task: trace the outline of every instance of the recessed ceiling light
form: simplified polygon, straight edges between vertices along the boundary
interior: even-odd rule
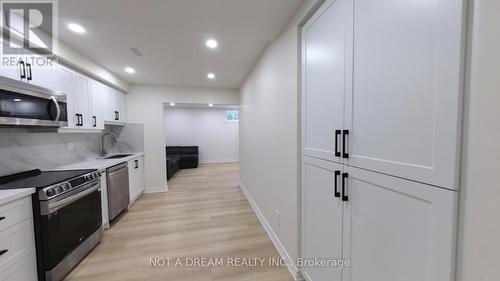
[[[130,67],[126,67],[124,70],[128,73],[132,74],[136,72],[134,68]]]
[[[21,102],[22,100],[18,98],[12,100],[15,102]]]
[[[213,107],[213,104],[211,103],[207,106],[212,107]]]
[[[86,32],[85,27],[84,29],[81,25],[74,23],[69,23],[68,26],[69,29],[74,32],[77,33],[81,34]]]
[[[170,106],[175,106],[175,103],[171,102],[173,103],[170,103]]]
[[[208,79],[215,79],[215,74],[213,73],[208,73],[207,76]]]
[[[211,49],[216,49],[218,46],[218,42],[214,39],[208,39],[206,42],[206,46]]]

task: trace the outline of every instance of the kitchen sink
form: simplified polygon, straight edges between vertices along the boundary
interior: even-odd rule
[[[132,155],[134,154],[119,154],[115,155],[102,158],[104,159],[115,159],[124,158]]]

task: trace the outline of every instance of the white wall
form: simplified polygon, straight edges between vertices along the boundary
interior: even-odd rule
[[[240,91],[241,100],[240,107],[240,161],[241,181],[251,195],[292,259],[296,260],[299,255],[299,219],[298,134],[298,24],[316,1],[311,0],[304,3],[280,37],[268,47],[255,67],[244,83]],[[280,214],[279,223],[276,213],[276,209]]]
[[[126,96],[127,116],[127,121],[132,122],[140,122],[144,123],[145,154],[145,166],[146,184],[147,192],[160,191],[167,191],[166,174],[165,139],[164,130],[164,104],[172,102],[179,103],[195,103],[206,104],[210,103],[224,105],[232,105],[239,104],[239,98],[238,91],[233,89],[202,88],[184,87],[175,87],[135,85]]]
[[[183,108],[166,106],[165,111],[165,145],[172,146],[185,146],[194,145],[199,146],[200,163],[239,162],[238,142],[239,136],[239,123],[225,121],[225,111],[229,109],[211,108]]]
[[[495,281],[500,280],[500,131],[500,81],[499,77],[500,55],[500,0],[474,0],[470,3],[473,8],[473,17],[471,21],[472,33],[472,50],[470,54],[470,82],[467,88],[464,140],[463,151],[462,186],[460,212],[460,221],[458,276],[457,281]]]

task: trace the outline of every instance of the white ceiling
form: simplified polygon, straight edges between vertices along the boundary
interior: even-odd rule
[[[268,44],[276,38],[290,19],[303,0],[84,0],[59,0],[59,35],[61,40],[70,46],[91,58],[130,83],[139,84],[178,85],[204,87],[238,88]],[[68,30],[67,25],[71,21],[86,27],[87,33],[82,35],[76,34]],[[216,38],[220,44],[218,50],[210,50],[204,46],[206,38]],[[123,71],[126,66],[133,66],[137,72],[131,76]],[[208,80],[206,76],[208,72],[214,72],[218,77],[214,80]],[[137,48],[143,53],[142,57],[135,55],[129,48]]]

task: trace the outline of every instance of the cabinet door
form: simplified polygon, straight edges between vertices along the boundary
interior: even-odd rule
[[[59,91],[66,94],[67,100],[68,124],[68,128],[77,128],[76,123],[77,125],[76,106],[78,101],[74,91],[73,78],[74,72],[71,70],[61,65],[56,68],[55,74],[54,85],[54,90]]]
[[[102,111],[103,117],[105,121],[115,121],[114,106],[114,96],[113,92],[111,88],[105,85],[103,85],[102,100]]]
[[[344,97],[345,85],[345,59],[346,9],[347,0],[338,0],[334,1],[328,1],[316,13],[303,28],[302,37],[302,55],[303,59],[302,64],[303,118],[303,131],[304,155],[316,157],[331,161],[341,162],[340,153],[340,136],[336,133],[343,128]]]
[[[90,101],[91,109],[90,107],[91,115],[91,124],[92,128],[97,129],[104,130],[104,122],[102,114],[102,101],[103,85],[96,81],[91,80],[89,85],[90,93]]]
[[[458,170],[462,90],[461,74],[463,37],[463,0],[440,0],[407,2],[396,0],[355,0],[352,5],[354,11],[353,68],[352,76],[347,79],[353,85],[352,94],[346,95],[346,126],[350,131],[349,149],[350,157],[347,164],[447,188],[458,188]]]
[[[123,93],[117,90],[113,89],[114,92],[115,110],[117,113],[117,121],[124,122],[125,122],[125,97]]]
[[[24,50],[23,51],[29,53],[22,56],[26,59],[26,64],[27,78],[22,81],[49,89],[54,89],[56,81],[55,73],[57,68],[57,64],[54,60],[38,54]]]
[[[455,216],[457,199],[457,192],[430,186],[352,167],[344,166],[344,172],[348,174],[345,189],[349,199],[344,206],[344,238],[343,242],[345,257],[351,260],[351,266],[345,269],[343,280],[348,281],[368,280],[375,281],[453,281],[453,270],[456,220]]]
[[[342,204],[339,193],[336,198],[335,182],[337,182],[337,191],[340,186],[340,175],[342,171],[342,165],[336,163],[305,156],[303,164],[303,181],[302,185],[303,203],[303,235],[302,239],[303,254],[303,258],[308,260],[317,258],[326,259],[338,259],[342,258]],[[303,274],[308,281],[341,281],[341,269],[330,267],[311,267],[303,266]]]
[[[19,61],[19,57],[15,54],[11,55],[7,55],[2,53],[2,64],[0,66],[0,76],[6,77],[11,79],[20,80],[21,80],[21,67],[18,63]],[[4,43],[3,38],[0,38],[2,42],[1,48],[2,46],[2,52],[5,45],[6,47],[8,43]]]
[[[93,121],[91,117],[90,105],[89,84],[89,79],[81,74],[75,73],[74,78],[74,90],[76,98],[75,110],[77,114],[81,114],[81,124],[78,128],[84,128],[89,129],[93,128],[92,125]]]

